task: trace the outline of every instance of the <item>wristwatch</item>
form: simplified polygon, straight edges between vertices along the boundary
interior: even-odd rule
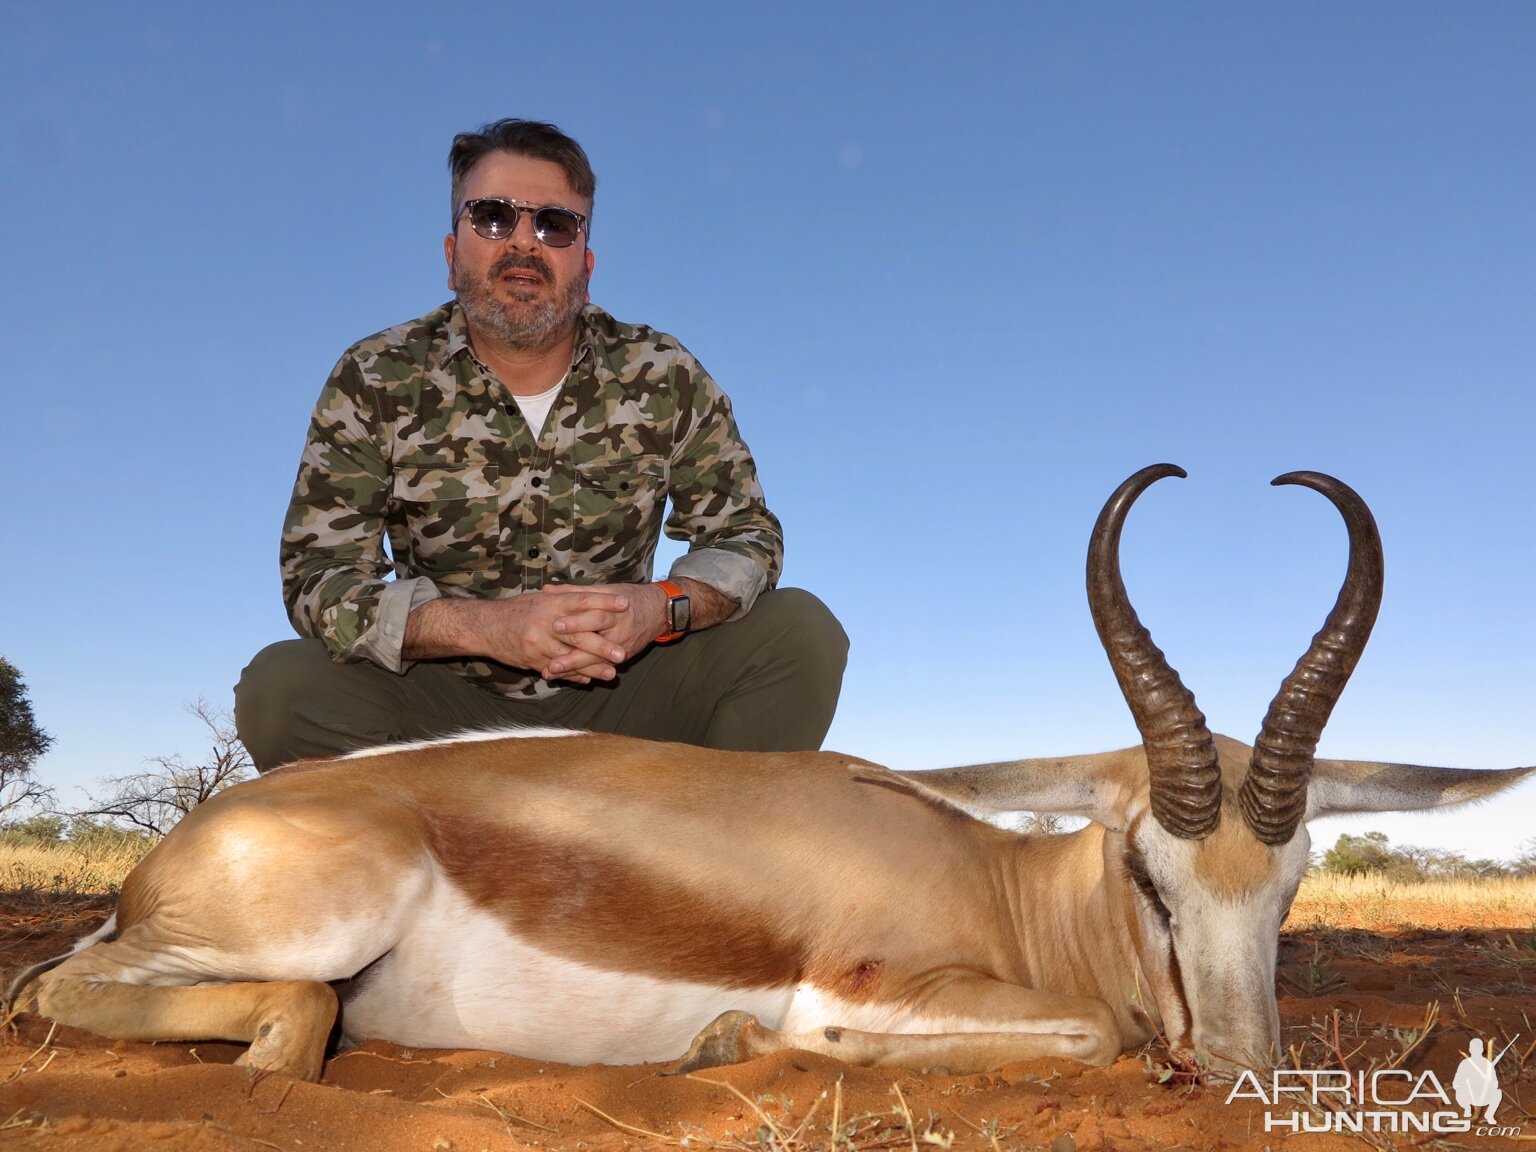
[[[668,596],[665,619],[665,630],[653,639],[655,643],[669,643],[681,638],[689,629],[691,618],[691,599],[678,584],[668,580],[660,580],[655,582]]]

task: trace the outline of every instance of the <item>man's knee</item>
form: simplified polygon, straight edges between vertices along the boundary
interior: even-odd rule
[[[334,692],[335,668],[322,642],[310,638],[277,642],[259,651],[242,672],[235,689],[235,717],[237,733],[259,771],[264,771],[305,755],[316,755],[316,750],[303,748],[296,732],[299,716],[305,705],[313,705]]]
[[[831,611],[815,596],[801,589],[787,588],[764,593],[738,624],[747,626],[730,638],[726,651],[717,658],[718,682],[726,691],[711,713],[706,743],[715,747],[767,751],[798,751],[819,748],[832,722],[840,693],[849,645],[847,635]]]
[[[750,619],[762,612],[758,622],[769,634],[780,639],[784,648],[808,670],[832,676],[840,682],[846,663],[850,643],[845,631],[830,609],[814,594],[799,588],[783,588],[764,593],[744,619]]]

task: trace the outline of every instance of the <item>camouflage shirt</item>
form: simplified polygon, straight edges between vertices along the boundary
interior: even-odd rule
[[[667,500],[666,534],[690,544],[670,572],[708,584],[739,604],[738,617],[777,579],[783,557],[780,524],[765,504],[753,461],[735,426],[728,399],[689,353],[671,336],[620,322],[592,305],[582,313],[571,367],[542,432],[530,429],[504,385],[473,355],[463,314],[452,301],[423,317],[363,340],[345,353],[320,393],[282,534],[281,561],[285,603],[297,632],[322,639],[335,659],[367,660],[400,672],[406,617],[415,606],[438,597],[511,597],[556,582],[584,584],[648,582]],[[508,696],[543,697],[559,689],[535,676],[485,659],[447,662],[473,681]]]

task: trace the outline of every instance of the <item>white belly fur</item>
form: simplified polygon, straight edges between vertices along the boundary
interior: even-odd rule
[[[792,988],[735,990],[601,968],[568,960],[515,938],[503,923],[471,904],[451,883],[441,879],[396,947],[367,973],[343,1009],[343,1029],[350,1039],[376,1038],[417,1047],[472,1047],[511,1052],[524,1057],[571,1064],[656,1062],[680,1058],[698,1031],[720,1013],[733,1008],[749,1012],[770,1027],[779,1027],[797,991]]]

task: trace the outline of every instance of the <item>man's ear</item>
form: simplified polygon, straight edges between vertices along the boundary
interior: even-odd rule
[[[453,290],[453,273],[456,244],[456,237],[454,233],[450,233],[445,236],[444,243],[444,254],[448,272],[448,289]]]

